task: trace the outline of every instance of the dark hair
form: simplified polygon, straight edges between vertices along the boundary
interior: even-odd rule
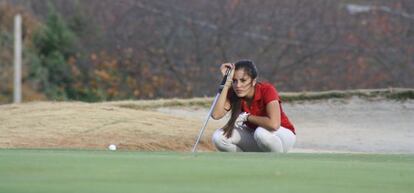
[[[229,120],[223,128],[225,136],[228,138],[232,135],[232,132],[234,128],[234,124],[236,120],[241,112],[241,99],[236,95],[232,89],[231,90],[232,93],[230,97],[231,109],[231,116]],[[258,75],[256,66],[255,65],[252,61],[248,60],[241,60],[235,63],[235,71],[242,69],[246,72],[248,76],[250,76],[252,80],[256,79]]]
[[[258,75],[256,66],[252,61],[248,60],[241,60],[235,63],[235,70],[244,69],[245,72],[253,79],[257,78]]]

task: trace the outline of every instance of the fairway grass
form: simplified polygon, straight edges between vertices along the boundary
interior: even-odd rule
[[[337,192],[402,193],[414,192],[414,155],[383,155],[361,154],[292,154],[276,155],[261,153],[246,153],[240,154],[218,153],[200,153],[196,154],[186,153],[115,151],[59,150],[25,150],[1,149],[0,154],[0,192],[15,193],[50,193],[65,192],[94,193],[117,192],[122,193],[135,192],[156,193],[160,192],[195,193],[236,192],[234,193],[293,192],[326,192],[333,193]]]

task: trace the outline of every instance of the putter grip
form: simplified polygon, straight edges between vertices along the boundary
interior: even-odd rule
[[[222,89],[223,91],[224,85],[225,83],[229,74],[231,69],[229,68],[227,68],[226,72],[220,84],[220,86],[218,92],[221,93]]]

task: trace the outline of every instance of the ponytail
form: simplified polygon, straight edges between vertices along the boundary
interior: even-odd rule
[[[234,128],[234,124],[236,120],[241,112],[241,98],[240,98],[235,94],[233,90],[231,90],[232,94],[230,96],[231,112],[231,116],[229,120],[223,128],[224,132],[224,134],[227,138],[231,137]],[[255,65],[252,61],[248,60],[242,60],[235,63],[235,71],[242,69],[250,76],[252,80],[256,79],[258,75],[256,66]]]
[[[224,134],[228,139],[232,134],[232,130],[233,132],[235,122],[241,112],[241,100],[237,95],[233,94],[230,99],[231,105],[231,116],[229,120],[226,124],[223,129],[224,130]]]

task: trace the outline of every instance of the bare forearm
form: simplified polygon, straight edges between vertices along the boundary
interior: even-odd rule
[[[278,129],[280,125],[280,121],[276,120],[273,120],[268,117],[264,116],[259,116],[249,115],[247,119],[247,121],[253,124],[257,125],[266,129],[270,131],[274,131]]]
[[[227,111],[225,108],[226,100],[227,100],[227,96],[229,88],[228,87],[224,87],[215,106],[212,113],[211,117],[214,119],[220,119],[226,115]]]
[[[227,112],[230,105],[230,103],[227,98],[228,92],[231,87],[233,79],[234,73],[234,64],[230,63],[225,63],[220,66],[220,68],[221,72],[225,81],[224,85],[218,100],[213,110],[211,117],[214,119],[220,119],[225,116]]]

